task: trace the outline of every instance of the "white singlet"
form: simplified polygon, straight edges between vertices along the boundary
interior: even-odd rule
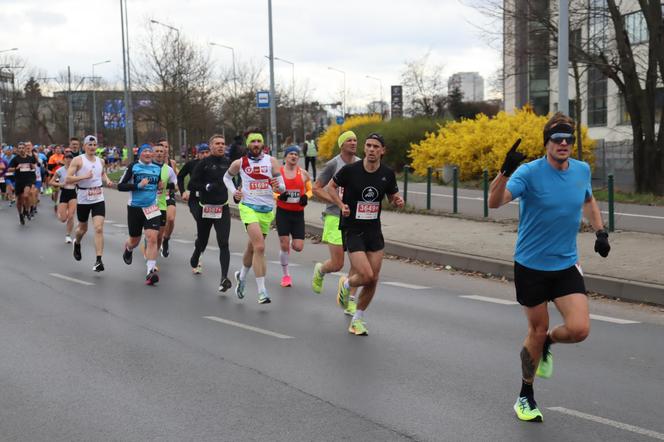
[[[93,178],[81,180],[77,184],[77,200],[78,204],[94,204],[105,200],[104,199],[102,184],[102,173],[103,173],[101,160],[96,156],[94,162],[88,160],[85,155],[81,155],[82,165],[77,172],[75,176],[86,176],[91,170],[93,173]]]

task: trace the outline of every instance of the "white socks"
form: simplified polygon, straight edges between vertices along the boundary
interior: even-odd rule
[[[239,277],[240,280],[245,280],[246,278],[246,276],[250,269],[250,267],[248,267],[242,266]]]
[[[352,319],[355,320],[363,320],[364,316],[364,311],[362,310],[357,309]]]
[[[260,293],[262,293],[266,291],[265,284],[265,277],[256,277],[256,281],[259,294]]]
[[[149,274],[156,266],[156,260],[147,260],[147,270]]]
[[[285,252],[280,250],[279,255],[279,257],[282,268],[283,275],[286,276],[288,275],[288,268],[289,252]]]

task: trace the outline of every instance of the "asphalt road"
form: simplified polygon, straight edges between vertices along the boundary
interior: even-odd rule
[[[664,207],[649,206],[617,203],[614,206],[615,228],[622,230],[661,234],[664,234]],[[458,189],[458,210],[460,214],[478,217],[482,217],[484,213],[483,191],[472,189]],[[431,209],[453,213],[453,190],[451,186],[432,185],[431,200]],[[426,209],[427,183],[418,183],[408,182],[408,204],[421,209]],[[498,209],[489,209],[489,217],[497,220],[518,219],[519,213],[518,200]],[[605,223],[608,223],[608,202],[599,202]],[[403,182],[399,182],[400,189],[403,193]]]
[[[171,257],[159,260],[162,280],[157,288],[143,285],[145,266],[137,251],[131,268],[122,263],[121,250],[126,234],[124,196],[108,191],[105,272],[96,275],[91,269],[94,260],[91,236],[83,240],[83,261],[75,262],[63,240],[63,228],[44,207],[38,218],[22,228],[4,202],[1,207],[0,340],[0,440],[37,441],[104,440],[174,440],[272,441],[349,440],[372,441],[410,440],[459,441],[535,440],[542,441],[637,441],[664,440],[661,399],[664,394],[664,319],[660,309],[595,300],[591,310],[600,320],[593,320],[590,338],[580,345],[554,346],[556,367],[553,379],[536,383],[536,396],[545,416],[544,424],[520,423],[511,410],[520,386],[519,352],[526,327],[521,310],[513,304],[512,285],[394,261],[385,261],[378,293],[368,313],[369,337],[349,336],[346,318],[333,301],[337,277],[327,276],[323,295],[313,295],[308,287],[313,263],[326,255],[326,247],[307,241],[304,253],[292,255],[294,288],[280,288],[276,236],[269,237],[267,285],[274,303],[257,305],[254,280],[249,280],[246,299],[238,301],[232,293],[218,296],[219,268],[215,249],[205,252],[203,276],[192,276],[187,262],[192,249],[193,226],[186,208],[180,204]],[[232,268],[238,267],[245,238],[238,221],[232,224]]]

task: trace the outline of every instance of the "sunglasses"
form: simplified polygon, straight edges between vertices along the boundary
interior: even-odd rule
[[[560,145],[564,140],[569,145],[573,145],[575,142],[575,137],[573,134],[565,133],[555,133],[550,136],[550,140],[556,144]]]

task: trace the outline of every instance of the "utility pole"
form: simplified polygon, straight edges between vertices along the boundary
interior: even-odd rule
[[[559,18],[558,59],[558,81],[559,85],[558,110],[564,114],[569,115],[568,81],[569,49],[569,0],[559,0]]]
[[[269,58],[270,80],[270,122],[271,142],[270,140],[273,155],[276,151],[278,142],[277,137],[277,124],[275,84],[274,71],[274,61],[273,38],[272,9],[272,1],[268,0],[269,30]]]
[[[72,98],[71,77],[71,70],[69,65],[68,68],[68,88],[67,92],[68,112],[68,128],[69,138],[74,137],[74,129],[73,106]]]
[[[128,29],[128,25],[126,13],[126,0],[120,0],[121,22],[122,38],[124,90],[125,112],[125,143],[129,151],[129,157],[132,162],[134,160],[133,147],[134,143],[133,136],[133,119],[131,91],[130,68]]]

